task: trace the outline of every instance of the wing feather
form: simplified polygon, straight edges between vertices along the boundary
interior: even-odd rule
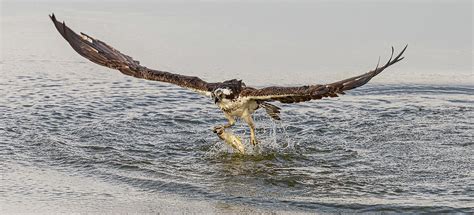
[[[139,78],[170,83],[193,90],[199,93],[209,96],[212,89],[217,83],[209,83],[204,81],[197,77],[181,75],[163,71],[150,69],[140,65],[140,62],[135,60],[131,57],[124,54],[105,43],[81,32],[80,35],[71,30],[63,21],[62,23],[57,20],[53,13],[50,17],[58,31],[77,53],[95,63],[100,65],[119,70],[123,74]]]
[[[279,101],[283,103],[294,103],[318,99],[326,97],[337,97],[346,93],[344,92],[364,85],[387,68],[392,65],[404,59],[403,54],[407,48],[408,45],[393,59],[394,49],[392,46],[391,56],[387,63],[380,67],[378,63],[376,68],[364,74],[353,77],[325,85],[314,85],[294,87],[277,87],[275,86],[258,89],[248,87],[244,88],[240,94],[241,97],[252,100],[271,101]]]

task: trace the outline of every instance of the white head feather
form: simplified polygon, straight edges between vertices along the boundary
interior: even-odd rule
[[[232,94],[232,90],[225,88],[219,88],[215,91],[219,90],[222,91],[223,94],[227,95],[231,95]]]

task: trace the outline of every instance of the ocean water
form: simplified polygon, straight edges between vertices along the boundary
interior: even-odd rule
[[[294,21],[305,27],[305,21],[323,15],[312,15],[313,10],[360,8],[359,15],[375,7],[373,3],[355,4],[340,2],[297,3],[157,3],[143,2],[139,6],[123,0],[108,7],[109,0],[96,4],[86,1],[76,1],[68,4],[54,1],[32,2],[2,2],[2,50],[0,86],[0,192],[2,212],[59,213],[84,212],[247,213],[275,211],[279,213],[370,212],[418,212],[433,213],[474,212],[474,89],[472,69],[472,37],[453,39],[451,46],[436,46],[439,37],[421,41],[413,31],[395,44],[409,43],[406,59],[383,73],[372,82],[341,97],[298,104],[276,104],[282,108],[282,122],[273,122],[260,110],[255,116],[261,150],[244,155],[236,154],[211,131],[212,126],[225,123],[225,119],[210,99],[171,85],[126,77],[115,71],[97,66],[78,56],[56,32],[46,15],[54,10],[57,16],[78,31],[83,31],[106,42],[144,62],[147,66],[200,76],[212,81],[239,78],[254,86],[287,85],[330,82],[367,71],[375,66],[378,54],[387,57],[386,41],[369,39],[356,34],[346,42],[328,37],[326,42],[303,40],[283,45],[297,34],[277,34],[281,30],[275,23],[267,25],[268,20],[283,21],[284,29],[305,30],[288,24]],[[455,4],[440,2],[433,4],[430,11],[445,10],[452,12],[451,20],[466,18],[460,1]],[[416,20],[406,28],[415,28],[417,16],[409,13],[419,8],[418,15],[423,15],[423,3],[419,2],[407,12],[408,19]],[[240,121],[232,130],[249,144],[247,127]],[[314,46],[322,47],[314,59],[307,56]],[[290,20],[277,17],[282,9],[288,9]],[[322,43],[331,43],[342,58],[336,58],[336,52]],[[300,58],[290,58],[305,44]],[[357,51],[342,51],[345,42]],[[283,49],[283,54],[270,53],[277,47]],[[241,21],[226,17],[226,13],[240,17]],[[263,26],[268,26],[260,33],[250,33]],[[238,16],[240,11],[249,11],[249,16]],[[462,32],[465,26],[459,24],[455,32]],[[390,2],[377,7],[393,8]],[[263,41],[270,32],[278,35]],[[366,41],[365,46],[350,41]],[[382,32],[380,38],[391,39]],[[426,32],[432,30],[428,21]],[[334,24],[345,19],[335,19]]]

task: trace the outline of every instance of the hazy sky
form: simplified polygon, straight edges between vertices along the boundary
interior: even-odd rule
[[[419,83],[473,83],[473,45],[472,1],[282,1],[142,1],[86,0],[60,1],[41,0],[37,1],[2,1],[2,61],[32,58],[39,59],[84,60],[71,50],[55,31],[47,15],[52,12],[78,32],[83,31],[110,44],[152,68],[159,68],[187,74],[197,75],[214,80],[241,78],[252,84],[267,84],[278,83],[291,84],[333,80],[361,73],[376,66],[378,57],[387,58],[392,45],[398,50],[409,44],[405,62],[394,67],[393,71],[375,80],[376,82]]]

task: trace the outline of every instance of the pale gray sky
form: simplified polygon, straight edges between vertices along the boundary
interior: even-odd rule
[[[378,57],[387,58],[392,44],[398,50],[409,44],[405,62],[393,67],[393,71],[375,80],[375,82],[420,83],[452,83],[473,84],[472,1],[323,1],[143,1],[85,0],[63,1],[40,0],[36,1],[2,1],[2,53],[5,61],[22,58],[42,58],[83,60],[67,46],[55,31],[47,17],[52,12],[77,31],[83,31],[112,45],[150,67],[165,69],[177,72],[202,76],[208,79],[217,80],[232,78],[241,78],[252,84],[270,84],[277,83],[292,84],[334,80],[361,73],[375,67]]]

